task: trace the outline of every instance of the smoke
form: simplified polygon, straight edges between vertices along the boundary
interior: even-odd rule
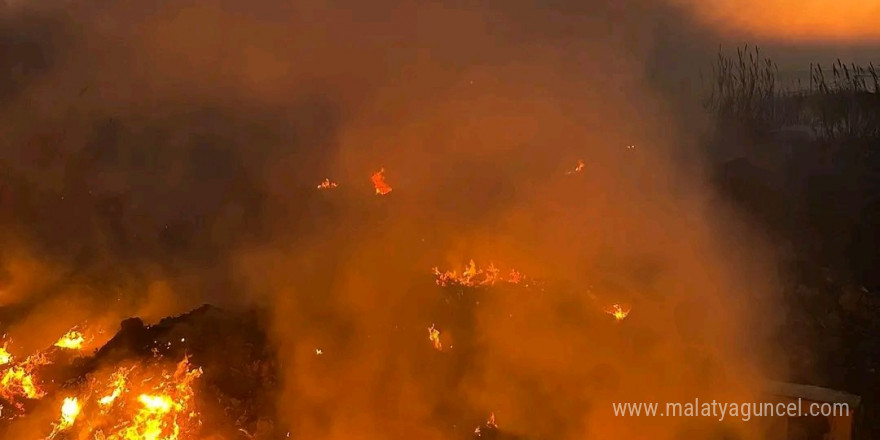
[[[817,44],[837,43],[854,44],[875,43],[880,40],[880,33],[871,17],[880,12],[880,5],[870,0],[853,1],[841,4],[828,0],[783,0],[761,1],[721,0],[710,2],[687,0],[675,0],[675,2],[684,5],[693,11],[703,21],[725,33],[739,37],[747,36],[782,43],[791,43],[795,42]]]
[[[135,4],[98,2],[6,6],[2,42],[12,55],[1,68],[15,86],[2,89],[2,217],[6,278],[3,323],[32,332],[35,343],[59,332],[46,326],[68,326],[83,320],[105,322],[138,313],[149,321],[203,303],[271,306],[273,337],[284,365],[278,415],[295,438],[448,438],[466,436],[493,411],[503,430],[531,438],[707,438],[730,429],[747,439],[757,427],[675,419],[612,417],[611,401],[748,400],[758,393],[760,322],[773,279],[759,242],[715,209],[692,155],[701,125],[693,119],[687,77],[668,73],[695,64],[705,54],[693,38],[712,36],[678,8],[642,1],[397,3],[228,1],[172,2],[157,0]],[[470,258],[513,268],[547,281],[543,288],[503,289],[451,297],[432,283],[431,267],[462,267]],[[614,302],[633,304],[631,316],[618,325],[601,309]],[[368,176],[384,166],[392,194],[375,196]],[[447,352],[435,352],[427,338],[431,323],[440,329]],[[335,191],[317,191],[314,187],[327,176],[341,184]],[[587,164],[580,173],[566,174],[581,159]]]

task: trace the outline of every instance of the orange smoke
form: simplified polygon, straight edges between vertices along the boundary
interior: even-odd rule
[[[876,17],[880,16],[880,2],[873,0],[852,0],[844,2],[828,0],[719,0],[715,1],[675,0],[683,3],[692,8],[698,17],[713,26],[734,34],[745,34],[778,41],[813,42],[855,42],[880,41],[880,30]]]

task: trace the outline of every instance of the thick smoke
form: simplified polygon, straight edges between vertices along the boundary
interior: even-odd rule
[[[685,76],[671,73],[695,64],[693,38],[712,39],[675,7],[640,1],[411,3],[328,1],[285,2],[216,0],[193,2],[151,1],[131,3],[89,2],[8,5],[3,14],[2,116],[3,323],[25,334],[23,343],[42,344],[81,320],[109,324],[136,313],[149,321],[203,303],[269,307],[283,370],[278,416],[296,438],[463,438],[494,411],[503,430],[532,438],[713,438],[730,431],[749,439],[756,426],[669,418],[614,418],[611,401],[750,400],[759,390],[759,321],[773,279],[760,246],[725,214],[714,211],[691,154],[700,126],[685,98],[693,91]],[[490,291],[466,306],[434,287],[430,268],[462,267],[470,258],[514,268],[547,281],[543,289]],[[375,197],[368,176],[384,166],[393,193]],[[633,305],[631,316],[618,325],[601,310],[616,301]],[[447,352],[434,352],[426,336],[432,322],[441,330]],[[317,191],[314,186],[327,176],[341,183],[336,191]],[[580,173],[566,174],[581,158],[586,166]]]
[[[698,18],[725,33],[741,37],[745,36],[779,43],[842,44],[877,43],[880,39],[880,33],[873,18],[880,12],[880,4],[871,0],[859,0],[841,3],[830,0],[804,0],[800,1],[784,0],[717,0],[711,1],[683,0],[671,0],[691,9]]]

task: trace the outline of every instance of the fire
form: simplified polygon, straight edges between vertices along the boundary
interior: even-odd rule
[[[199,414],[196,410],[194,383],[202,374],[202,370],[191,366],[188,358],[184,358],[170,372],[155,362],[119,367],[115,371],[93,372],[89,380],[77,383],[74,394],[63,398],[60,405],[60,417],[53,423],[46,439],[73,438],[96,440],[180,440],[193,438],[200,425]],[[41,366],[50,364],[51,351],[39,352],[15,363],[4,347],[4,365],[0,372],[0,401],[23,413],[27,410],[24,401],[44,398],[49,393],[40,386],[53,381],[44,378],[42,382],[37,376],[43,373]],[[82,332],[71,330],[54,345],[61,348],[80,347],[87,341]],[[17,416],[3,414],[4,418],[9,419]]]
[[[120,369],[111,375],[112,391],[108,394],[100,398],[98,402],[100,406],[105,407],[112,405],[114,401],[126,391],[126,383],[128,370]]]
[[[428,329],[429,335],[429,339],[432,343],[435,349],[442,352],[442,344],[440,340],[440,330],[436,329],[433,323],[432,326]]]
[[[5,344],[4,345],[0,350],[0,366],[2,366],[11,363],[13,358],[12,355],[8,352],[7,347]]]
[[[139,378],[135,381],[130,379],[136,368],[120,368],[108,377],[105,386],[108,391],[102,394],[92,392],[91,388],[102,381],[94,381],[89,390],[84,390],[82,394],[87,400],[94,394],[97,405],[86,406],[87,411],[81,416],[89,422],[78,428],[71,429],[72,421],[79,416],[81,406],[77,400],[75,411],[72,404],[65,402],[67,408],[62,408],[62,421],[54,431],[59,431],[65,420],[71,420],[63,430],[71,431],[71,438],[86,438],[98,440],[177,440],[188,437],[199,425],[198,414],[195,410],[193,383],[202,373],[201,369],[191,367],[187,357],[177,364],[173,373],[158,371],[151,367],[139,368]],[[65,419],[64,414],[72,415]]]
[[[371,179],[375,188],[376,195],[385,195],[391,192],[392,188],[386,183],[385,178],[385,169],[382,167],[379,171],[372,174]]]
[[[617,321],[621,321],[627,317],[631,310],[631,308],[627,306],[623,306],[619,304],[613,304],[605,309],[605,313],[612,315]]]
[[[18,399],[27,399],[32,400],[42,398],[45,394],[43,390],[39,387],[35,374],[37,367],[50,363],[43,354],[39,354],[31,356],[19,363],[10,365],[4,370],[0,379],[0,397],[11,402],[17,402]]]
[[[63,431],[67,430],[73,426],[81,410],[81,407],[77,398],[75,397],[68,397],[63,400],[61,408],[61,413],[59,421],[55,426],[52,433],[49,438],[53,438]]]
[[[54,345],[60,348],[72,350],[81,350],[86,340],[84,334],[77,330],[73,329],[60,338]]]
[[[477,426],[474,431],[474,435],[478,437],[482,437],[483,432],[482,428],[484,427],[490,432],[497,430],[498,427],[495,421],[495,415],[493,411],[489,417],[484,426]]]
[[[472,258],[468,264],[464,267],[460,274],[454,270],[442,272],[435,266],[432,270],[436,278],[436,284],[442,287],[453,285],[465,287],[480,287],[491,286],[497,283],[519,284],[525,282],[525,277],[521,272],[511,269],[506,276],[501,274],[501,270],[491,263],[486,268],[479,268]]]
[[[330,189],[338,187],[338,183],[332,182],[329,178],[325,178],[317,187],[319,189]]]
[[[0,386],[2,386],[2,390],[0,390],[0,394],[12,400],[17,396],[29,399],[37,399],[43,396],[43,392],[37,387],[33,374],[25,367],[17,365],[6,370],[0,380]]]
[[[567,175],[569,175],[581,172],[584,168],[585,164],[583,160],[578,160],[576,167],[571,171],[566,172]]]

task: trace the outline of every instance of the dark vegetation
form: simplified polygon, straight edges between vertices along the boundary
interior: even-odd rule
[[[809,82],[782,86],[777,66],[757,49],[745,47],[732,55],[719,53],[706,106],[717,124],[710,142],[714,153],[723,153],[738,145],[740,152],[720,157],[715,180],[723,196],[743,209],[788,251],[781,275],[784,280],[784,323],[779,333],[779,347],[787,347],[788,380],[832,387],[864,396],[864,412],[855,436],[861,439],[880,438],[880,380],[877,372],[880,362],[880,206],[880,72],[872,63],[867,66],[847,65],[839,61],[829,67],[811,64]]]

